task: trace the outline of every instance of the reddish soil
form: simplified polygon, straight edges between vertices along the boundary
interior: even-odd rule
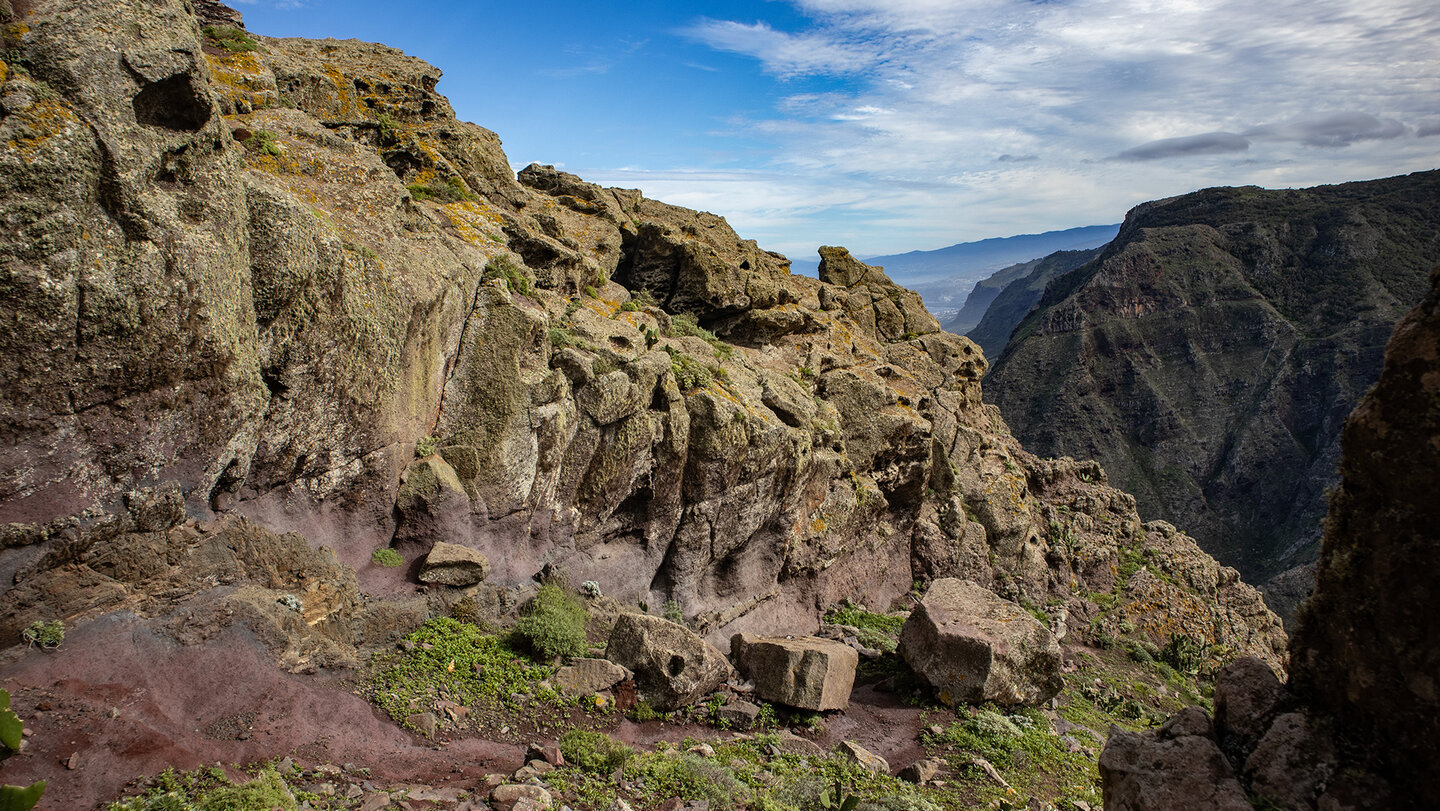
[[[333,675],[294,676],[277,669],[247,630],[235,625],[205,644],[185,647],[154,633],[133,617],[110,616],[76,628],[56,652],[33,651],[5,668],[0,684],[12,693],[12,705],[31,733],[23,753],[5,761],[0,777],[15,785],[45,778],[48,787],[36,811],[88,809],[116,798],[132,779],[173,768],[184,770],[211,763],[242,764],[293,754],[304,763],[352,763],[370,768],[378,782],[405,781],[437,786],[456,783],[472,786],[487,773],[512,771],[520,766],[524,750],[514,745],[468,738],[437,746],[399,728],[350,691],[352,685]],[[78,752],[76,767],[68,770],[63,762]]]

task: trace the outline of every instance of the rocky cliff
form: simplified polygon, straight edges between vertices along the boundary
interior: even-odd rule
[[[1135,494],[1144,516],[1166,518],[1190,529],[1208,550],[1256,583],[1315,560],[1325,489],[1333,484],[1342,421],[1378,375],[1384,342],[1398,318],[1420,298],[1440,245],[1440,171],[1304,190],[1213,189],[1137,207],[1100,259],[1050,285],[1036,310],[1027,317],[986,380],[986,397],[999,406],[1023,443],[1038,454],[1097,457],[1121,487]]]
[[[986,293],[977,300],[976,311],[968,322],[958,321],[946,327],[963,333],[977,343],[988,358],[999,358],[1015,329],[1042,297],[1045,289],[1051,280],[1082,266],[1101,254],[1102,248],[1084,250],[1060,251],[1001,271],[977,286],[972,299],[981,293],[981,285],[987,285]],[[967,299],[966,310],[971,308]]]
[[[0,395],[1,638],[15,642],[32,622],[62,620],[103,651],[118,627],[158,648],[248,637],[292,672],[354,665],[358,647],[383,641],[466,598],[511,614],[532,576],[547,564],[576,584],[588,579],[625,602],[676,603],[689,623],[718,641],[737,631],[807,633],[844,598],[884,607],[922,580],[962,577],[1088,633],[1167,642],[1199,639],[1212,663],[1238,651],[1283,666],[1284,634],[1256,592],[1170,525],[1141,523],[1132,497],[1109,486],[1099,465],[1026,453],[979,391],[986,362],[970,340],[942,332],[916,296],[839,248],[822,248],[819,279],[789,275],[787,260],[737,236],[723,219],[595,185],[542,165],[513,174],[494,133],[455,119],[433,66],[378,44],[261,38],[237,28],[233,11],[179,1],[95,4],[60,0],[7,9],[0,126],[0,362],[7,385]],[[420,559],[439,540],[484,553],[491,571],[481,591],[419,584]],[[72,684],[107,683],[109,667],[145,668],[115,651],[72,666]],[[5,654],[38,680],[46,670],[22,645]],[[388,570],[371,557],[390,546],[407,565]],[[146,683],[183,680],[183,674],[143,672]]]
[[[1216,684],[1214,722],[1195,707],[1173,717],[1156,736],[1114,733],[1100,761],[1108,808],[1169,810],[1251,806],[1290,809],[1370,809],[1435,808],[1440,800],[1432,775],[1440,764],[1433,743],[1440,727],[1434,677],[1440,664],[1440,637],[1428,611],[1435,599],[1434,566],[1440,563],[1440,509],[1434,496],[1434,473],[1440,466],[1440,270],[1436,270],[1426,299],[1399,323],[1387,347],[1382,375],[1344,425],[1341,477],[1326,521],[1317,588],[1302,612],[1292,647],[1292,677],[1286,686],[1258,663],[1240,660],[1221,673]]]

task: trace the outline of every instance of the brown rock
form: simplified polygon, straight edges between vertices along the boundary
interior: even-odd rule
[[[756,692],[761,698],[793,707],[815,711],[840,710],[847,708],[859,658],[855,650],[842,643],[811,637],[766,637],[740,633],[731,638],[731,655],[741,673],[755,682]]]
[[[902,627],[899,651],[908,664],[936,690],[940,699],[949,704],[993,701],[1001,705],[1040,704],[1058,693],[1063,685],[1060,675],[1061,651],[1052,634],[1024,609],[978,585],[955,579],[936,580]]]
[[[464,546],[443,542],[436,542],[428,553],[419,573],[419,579],[423,582],[459,587],[473,585],[482,581],[488,576],[490,565],[488,559],[478,551]]]
[[[1317,799],[1339,769],[1334,743],[1328,733],[1318,728],[1301,713],[1293,712],[1278,716],[1245,762],[1244,773],[1253,796],[1268,799],[1284,809],[1306,809],[1314,807]]]
[[[591,695],[611,688],[622,681],[632,678],[633,674],[626,668],[605,659],[587,658],[579,658],[572,661],[570,665],[558,669],[552,679],[562,693],[573,695]]]
[[[539,786],[514,784],[505,784],[497,787],[490,793],[490,800],[493,807],[497,811],[515,811],[523,803],[533,807],[546,808],[551,808],[553,804],[553,798],[549,791]]]
[[[900,770],[897,776],[901,779],[918,785],[922,785],[936,778],[943,765],[943,761],[937,758],[926,758],[911,764]]]
[[[1168,739],[1113,728],[1099,759],[1105,810],[1110,811],[1251,811],[1251,807],[1228,762],[1212,739],[1195,734]]]
[[[1274,714],[1275,707],[1284,694],[1284,688],[1269,666],[1252,657],[1242,657],[1229,664],[1216,676],[1214,698],[1216,735],[1223,749],[1237,764],[1245,761],[1241,753],[1248,753],[1265,733]]]
[[[834,751],[843,758],[869,771],[889,776],[890,766],[885,759],[872,753],[855,742],[846,740],[836,745]]]
[[[613,629],[606,649],[606,658],[634,672],[637,688],[658,711],[670,711],[693,703],[714,690],[729,676],[730,666],[720,651],[686,628],[661,618],[635,614],[622,614]]]

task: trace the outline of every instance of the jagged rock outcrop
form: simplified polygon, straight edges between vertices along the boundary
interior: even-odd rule
[[[1142,515],[1184,526],[1214,555],[1257,584],[1316,558],[1325,489],[1334,483],[1342,422],[1379,374],[1384,344],[1394,324],[1424,294],[1426,275],[1440,253],[1440,171],[1296,191],[1219,187],[1138,206],[1099,259],[1053,281],[985,380],[986,401],[996,403],[1026,448],[1043,455],[1098,459],[1118,486],[1136,496]],[[1303,574],[1286,577],[1269,593],[1276,599],[1292,599]]]
[[[455,119],[432,65],[377,44],[254,37],[252,51],[207,38],[185,3],[99,4],[60,0],[24,9],[24,25],[7,31],[1,134],[0,367],[10,384],[0,395],[0,521],[6,522],[0,568],[7,595],[63,565],[98,596],[117,578],[94,567],[114,541],[106,532],[132,490],[167,485],[192,518],[242,517],[274,533],[298,533],[358,573],[361,592],[382,596],[356,624],[377,628],[425,613],[413,575],[369,564],[374,549],[394,544],[413,561],[436,540],[463,545],[490,561],[485,597],[501,612],[543,564],[657,605],[670,599],[712,641],[739,631],[805,633],[818,626],[818,611],[847,598],[883,607],[921,580],[960,576],[1021,603],[1063,605],[1074,627],[1165,614],[1144,632],[1161,644],[1182,631],[1282,665],[1283,635],[1256,595],[1178,534],[1159,543],[1097,465],[1028,455],[979,392],[986,363],[972,341],[942,332],[916,296],[838,248],[825,248],[820,280],[788,275],[786,259],[737,236],[723,219],[598,186],[542,165],[513,175],[495,134]],[[1133,603],[1125,561],[1151,547],[1156,566],[1198,573],[1160,581],[1194,598],[1173,607]],[[6,599],[0,624],[82,616],[93,607]]]
[[[1380,380],[1345,423],[1340,485],[1331,501],[1316,590],[1304,607],[1291,648],[1291,679],[1283,686],[1265,664],[1243,657],[1219,672],[1215,688],[1215,729],[1201,732],[1203,755],[1169,757],[1165,738],[1113,733],[1100,761],[1107,807],[1195,809],[1213,807],[1181,791],[1162,802],[1156,798],[1214,765],[1214,752],[1224,752],[1231,780],[1259,804],[1283,809],[1399,809],[1436,807],[1440,800],[1432,775],[1440,763],[1433,742],[1440,731],[1440,701],[1432,684],[1440,662],[1440,634],[1429,616],[1435,600],[1434,569],[1440,562],[1440,504],[1434,497],[1435,471],[1440,470],[1440,270],[1436,270],[1426,298],[1399,323],[1387,347]],[[1197,707],[1183,713],[1205,719]]]

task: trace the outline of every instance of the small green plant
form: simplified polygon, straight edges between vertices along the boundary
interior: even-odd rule
[[[279,157],[283,154],[275,133],[267,130],[257,129],[242,143],[247,150],[255,153]]]
[[[1199,641],[1185,634],[1174,634],[1160,653],[1159,659],[1181,673],[1193,676],[1199,673],[1204,663],[1206,648],[1203,640]]]
[[[258,43],[242,29],[229,26],[205,26],[202,30],[203,35],[216,46],[232,53],[247,52],[256,50]]]
[[[559,740],[559,748],[567,763],[572,763],[579,769],[600,776],[607,776],[625,765],[634,753],[629,747],[602,732],[574,729],[565,733]]]
[[[395,568],[404,565],[404,559],[398,551],[390,547],[383,547],[375,550],[372,554],[371,559],[372,563],[385,568]]]
[[[657,330],[653,328],[648,328],[644,330],[644,337],[647,351],[655,346],[655,345],[659,340],[659,334]]]
[[[530,607],[529,614],[521,619],[516,628],[517,634],[524,639],[534,652],[545,659],[582,656],[586,653],[585,625],[588,616],[584,602],[564,587],[554,582],[541,585]]]
[[[65,635],[65,627],[63,621],[58,620],[33,622],[22,631],[22,640],[26,642],[28,647],[37,645],[44,649],[55,649],[63,642]]]
[[[622,304],[621,309],[625,311],[638,311],[659,306],[657,301],[648,289],[642,288],[632,292],[631,298]]]
[[[842,782],[837,779],[833,786],[820,795],[820,806],[828,811],[855,811],[860,799],[857,795],[848,795]]]
[[[10,696],[7,690],[0,689],[0,762],[19,751],[23,737],[23,723],[10,708]],[[7,811],[29,811],[39,800],[45,789],[45,781],[40,781],[28,786],[0,785],[0,809]]]
[[[397,120],[387,113],[380,113],[377,117],[377,123],[378,129],[381,135],[388,138],[393,137],[398,130],[399,124]]]
[[[684,617],[682,608],[677,601],[672,599],[665,602],[662,611],[662,615],[665,619],[677,624],[684,624]]]
[[[523,268],[517,266],[508,256],[497,256],[488,261],[484,269],[484,280],[504,279],[512,292],[527,295],[531,293],[533,281]]]
[[[677,384],[682,391],[691,391],[708,387],[713,384],[714,380],[710,370],[693,357],[670,347],[666,347],[666,352],[670,354],[672,370]]]
[[[592,286],[585,286],[582,291],[585,296],[594,299],[599,299],[599,294],[596,288]]]
[[[422,458],[427,457],[435,453],[440,442],[439,438],[433,435],[428,435],[416,441],[415,454],[416,458]]]
[[[661,720],[667,717],[665,713],[662,713],[654,709],[644,698],[638,700],[635,706],[629,715],[632,720],[638,723],[642,723],[650,721]]]
[[[475,196],[461,178],[453,176],[442,181],[438,179],[433,179],[427,182],[410,184],[406,187],[414,199],[418,201],[432,200],[446,204],[474,200]]]

